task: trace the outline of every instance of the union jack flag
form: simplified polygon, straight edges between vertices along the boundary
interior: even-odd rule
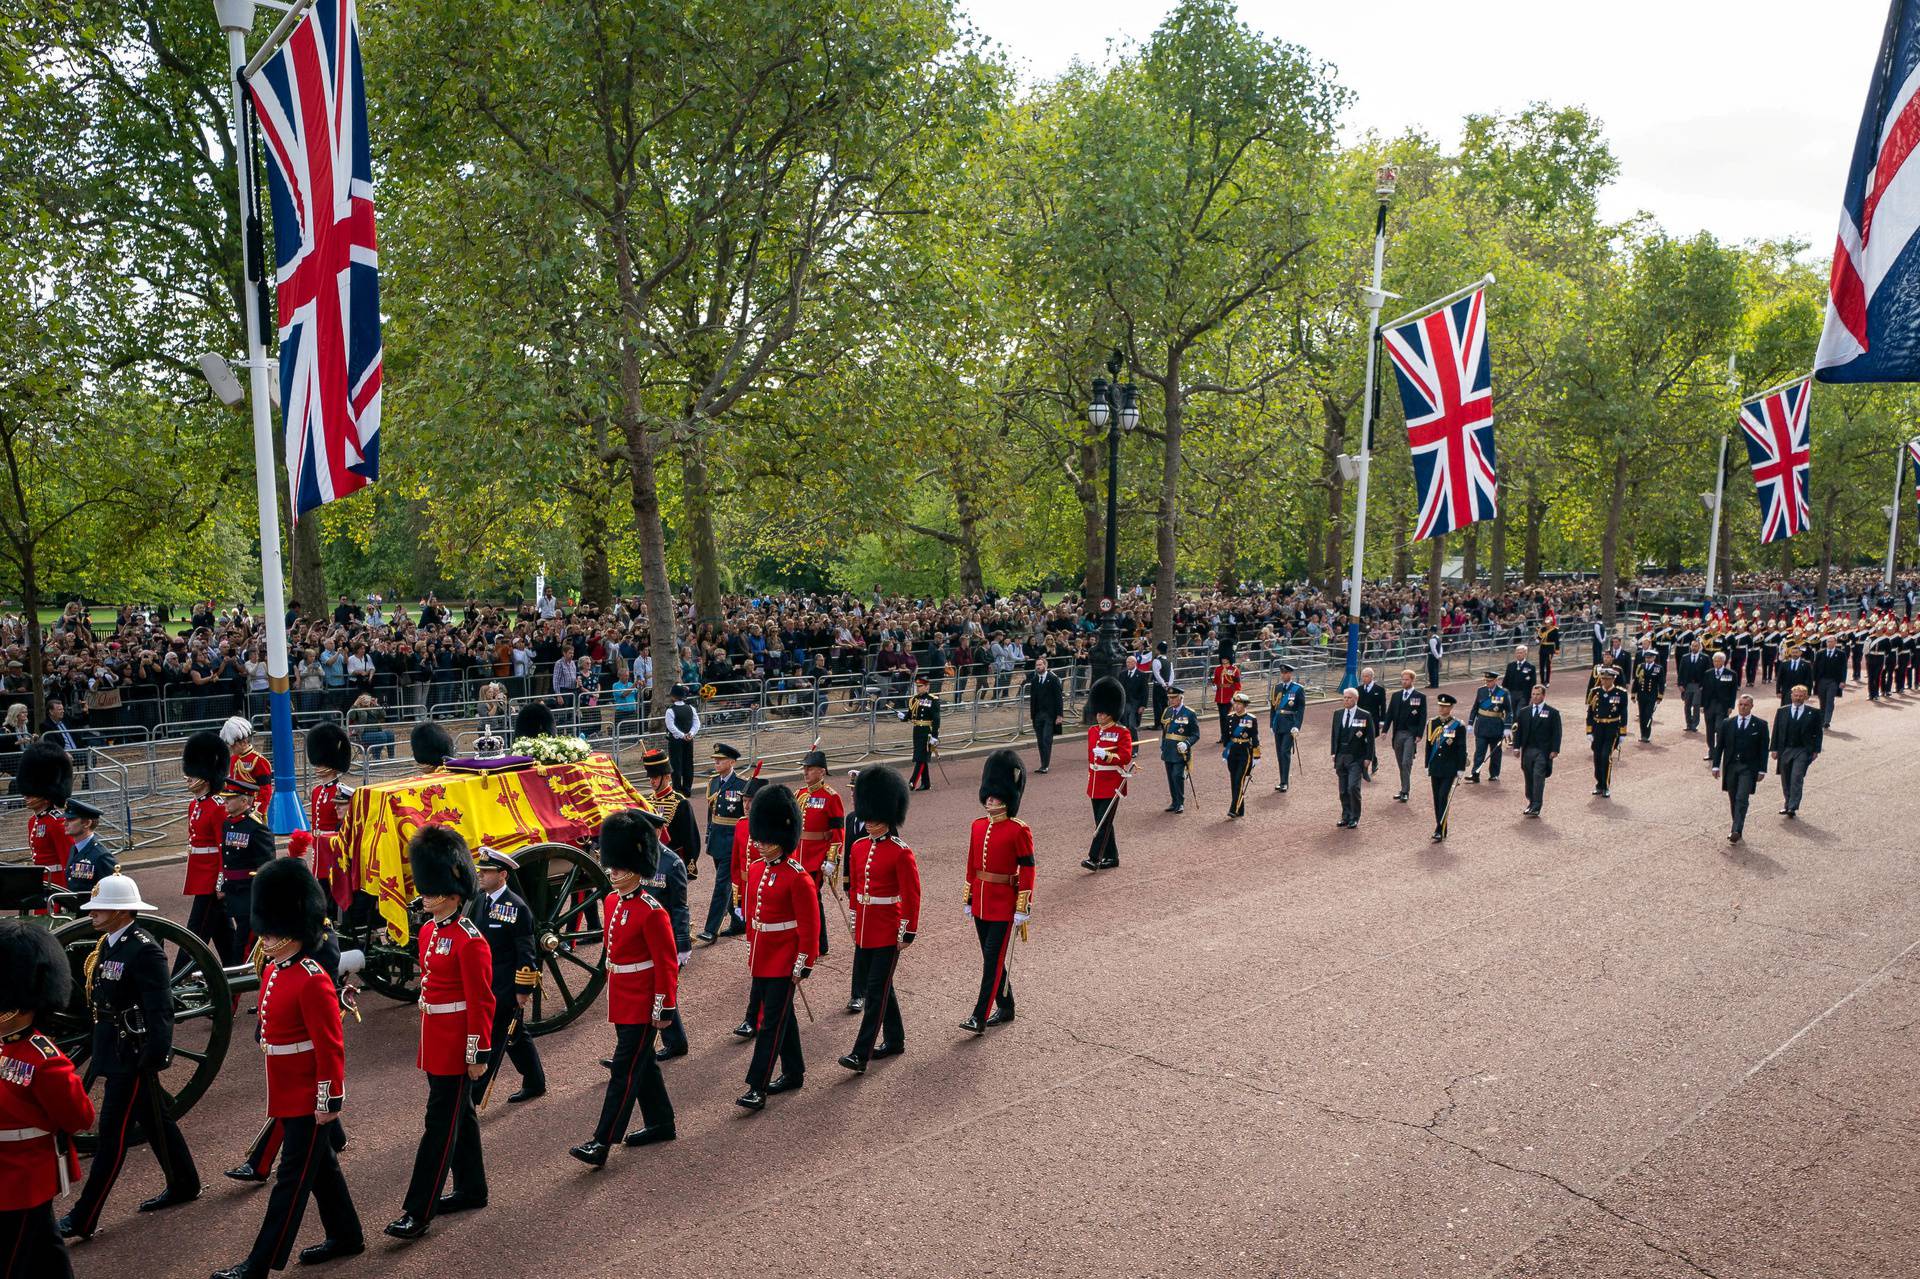
[[[250,80],[251,96],[266,144],[273,219],[285,451],[294,516],[349,495],[377,479],[382,362],[374,208],[360,45],[354,0],[318,0],[283,45]]]
[[[1497,514],[1497,483],[1490,362],[1486,325],[1485,290],[1481,289],[1424,317],[1384,332],[1385,349],[1394,366],[1406,419],[1418,501],[1415,540],[1424,540]]]
[[[1809,409],[1811,378],[1805,378],[1740,406],[1740,428],[1747,447],[1763,515],[1761,541],[1765,545],[1810,528],[1808,490],[1810,471]]]
[[[1906,448],[1907,457],[1911,464],[1915,486],[1916,511],[1920,513],[1920,436],[1907,441]]]

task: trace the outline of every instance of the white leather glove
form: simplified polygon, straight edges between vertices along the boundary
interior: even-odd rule
[[[677,956],[677,961],[678,965],[684,967],[689,961],[691,957],[691,950],[680,952]]]
[[[830,859],[822,861],[821,869],[823,876],[829,879],[833,878],[836,868],[836,863]]]
[[[1028,922],[1031,914],[1027,913],[1016,912],[1013,917],[1013,923],[1017,926],[1022,925]]]
[[[963,905],[963,910],[967,918],[972,918],[971,904],[969,903]]]

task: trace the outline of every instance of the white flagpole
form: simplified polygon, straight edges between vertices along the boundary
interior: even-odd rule
[[[1357,685],[1360,654],[1360,624],[1375,388],[1380,311],[1388,295],[1382,290],[1388,204],[1396,185],[1396,173],[1391,167],[1383,166],[1376,174],[1377,209],[1371,286],[1366,295],[1369,318],[1364,380],[1362,436],[1360,450],[1355,460],[1357,492],[1353,558],[1349,588],[1349,628],[1343,687]]]
[[[246,106],[242,71],[247,65],[246,38],[253,25],[255,0],[214,0],[217,20],[227,36],[232,100],[232,153],[236,160],[243,256],[248,261],[242,288],[254,451],[272,731],[273,793],[268,819],[276,835],[307,829],[307,821],[297,792],[277,492],[266,356],[256,281],[266,272],[265,262],[251,260],[262,241],[248,224],[254,199],[254,174],[241,123]],[[297,12],[282,21],[285,28],[297,17]]]
[[[1729,441],[1728,437],[1723,433],[1720,442],[1714,489],[1706,583],[1705,600],[1709,602],[1714,599],[1717,588],[1717,571],[1721,521],[1724,498],[1726,463]]]
[[[1894,568],[1897,551],[1900,507],[1902,491],[1905,477],[1906,448],[1903,442],[1895,448],[1895,478],[1893,499],[1891,508],[1888,547],[1883,576],[1883,588],[1890,589],[1894,579]]]

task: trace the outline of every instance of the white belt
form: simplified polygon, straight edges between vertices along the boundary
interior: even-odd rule
[[[1089,764],[1090,771],[1122,771],[1122,766],[1118,764],[1096,763]]]
[[[469,1007],[467,1001],[463,1000],[449,1003],[433,1004],[422,1001],[419,1006],[424,1013],[431,1014],[448,1014],[463,1011]]]
[[[607,971],[616,974],[634,973],[654,968],[653,960],[638,963],[626,964],[611,963],[607,965]]]
[[[189,845],[189,851],[190,855],[202,855],[219,853],[221,850],[220,846],[193,846]]]
[[[298,1054],[313,1051],[315,1046],[311,1040],[304,1040],[296,1043],[284,1044],[277,1044],[261,1041],[261,1049],[266,1056],[278,1056]]]
[[[878,896],[856,895],[856,901],[861,904],[868,905],[897,905],[901,900],[899,896]]]
[[[37,1138],[51,1136],[49,1130],[38,1128],[29,1127],[9,1130],[0,1130],[0,1142],[13,1142],[31,1140]]]
[[[779,932],[797,928],[797,921],[791,920],[775,923],[763,923],[757,921],[751,921],[751,926],[762,932]]]

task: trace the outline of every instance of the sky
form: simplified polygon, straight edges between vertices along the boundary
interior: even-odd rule
[[[1602,213],[1614,220],[1646,210],[1670,233],[1705,230],[1726,241],[1795,238],[1823,257],[1832,249],[1845,174],[1888,9],[1888,0],[1615,0],[1606,6],[1553,0],[1315,0],[1239,0],[1242,20],[1333,65],[1337,80],[1356,95],[1343,123],[1347,136],[1415,127],[1451,146],[1467,113],[1513,112],[1536,100],[1584,106],[1601,120],[1622,172],[1602,200]],[[1169,0],[958,0],[976,28],[1002,46],[1029,81],[1057,74],[1075,59],[1102,64],[1110,39],[1145,41],[1171,6]]]

